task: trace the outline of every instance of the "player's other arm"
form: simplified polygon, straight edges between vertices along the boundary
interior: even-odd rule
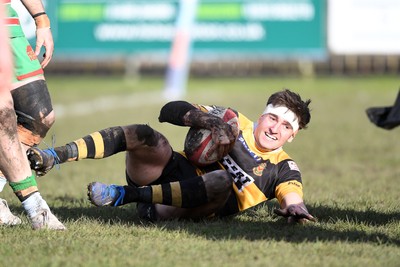
[[[209,114],[206,110],[202,111],[200,105],[191,104],[185,101],[171,101],[162,107],[159,118],[159,122],[167,122],[175,125],[182,126],[186,126],[207,129],[212,131],[218,128],[230,128],[222,119],[216,116]]]
[[[231,126],[220,118],[201,110],[201,105],[193,105],[185,101],[172,101],[163,106],[160,112],[159,121],[162,122],[168,122],[175,125],[182,126],[186,126],[207,129],[211,131],[213,140],[215,144],[215,148],[220,146],[221,152],[224,148],[224,146],[229,147],[236,139]]]
[[[303,201],[303,196],[301,183],[297,181],[288,181],[281,184],[277,187],[276,192],[277,197],[280,204],[280,208],[273,211],[278,215],[288,218],[288,223],[294,223],[296,222],[303,223],[307,221],[311,221],[313,222],[317,221],[309,212]]]

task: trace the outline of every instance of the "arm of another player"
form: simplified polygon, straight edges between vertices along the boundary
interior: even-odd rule
[[[317,221],[308,211],[304,203],[302,197],[298,193],[294,192],[290,192],[285,195],[282,200],[280,205],[280,209],[275,209],[274,212],[280,216],[287,217],[289,223],[296,223],[294,222],[304,223],[308,221],[316,222]]]
[[[36,26],[36,43],[35,52],[36,56],[39,56],[40,51],[43,46],[45,47],[45,52],[43,56],[43,60],[41,63],[42,68],[46,67],[50,61],[53,55],[54,49],[54,43],[52,33],[50,27],[50,21],[45,11],[43,4],[41,0],[21,0],[21,1],[30,14],[34,18]]]

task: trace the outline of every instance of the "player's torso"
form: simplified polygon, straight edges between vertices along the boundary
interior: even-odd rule
[[[290,160],[289,156],[281,149],[273,152],[263,153],[256,149],[253,133],[254,127],[253,123],[245,117],[241,119],[241,130],[238,138],[232,151],[222,161],[224,167],[231,173],[234,184],[234,188],[240,211],[256,205],[262,202],[275,197],[275,189],[280,181],[284,164],[288,160]]]

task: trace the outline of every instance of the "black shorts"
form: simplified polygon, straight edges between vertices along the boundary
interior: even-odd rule
[[[153,182],[148,185],[160,184],[186,180],[215,170],[223,169],[222,165],[218,163],[211,164],[205,167],[199,168],[194,165],[190,163],[186,157],[179,153],[174,151],[170,159],[159,178]],[[148,203],[137,203],[137,209],[139,217],[151,221],[156,221],[156,214],[154,204]],[[237,212],[237,204],[236,197],[233,191],[231,195],[224,208],[216,215],[219,216],[226,216]],[[127,184],[131,186],[139,186],[131,181],[127,173],[126,175]]]
[[[205,173],[224,168],[218,163],[211,164],[205,167],[199,168],[189,162],[187,158],[179,152],[173,151],[170,159],[159,178],[148,185],[153,185],[157,184],[168,183],[177,181],[181,181],[205,174]],[[131,181],[127,173],[126,174],[126,178],[128,185],[135,186],[139,186]]]

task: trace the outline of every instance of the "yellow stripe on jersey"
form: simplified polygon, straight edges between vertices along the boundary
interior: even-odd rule
[[[95,150],[95,154],[94,158],[96,159],[100,159],[104,157],[104,145],[103,138],[99,132],[95,132],[91,134],[90,135],[94,142]]]
[[[169,185],[171,185],[171,190],[172,202],[172,206],[181,207],[182,205],[182,200],[181,187],[179,182],[173,182]]]
[[[78,156],[77,160],[88,157],[87,156],[88,152],[87,148],[86,143],[83,139],[80,139],[73,142],[77,145],[78,151]]]
[[[301,198],[303,198],[303,188],[301,183],[297,181],[293,180],[285,182],[284,182],[280,184],[276,187],[275,193],[276,197],[280,204],[282,202],[283,198],[286,194],[294,192],[300,195]]]
[[[162,189],[161,185],[153,185],[152,188],[152,197],[153,203],[162,203],[163,199],[163,196]]]
[[[254,183],[252,183],[243,188],[243,190],[239,192],[238,189],[235,184],[233,185],[234,191],[235,191],[238,203],[238,207],[240,211],[247,209],[267,200],[266,196],[263,193]]]

